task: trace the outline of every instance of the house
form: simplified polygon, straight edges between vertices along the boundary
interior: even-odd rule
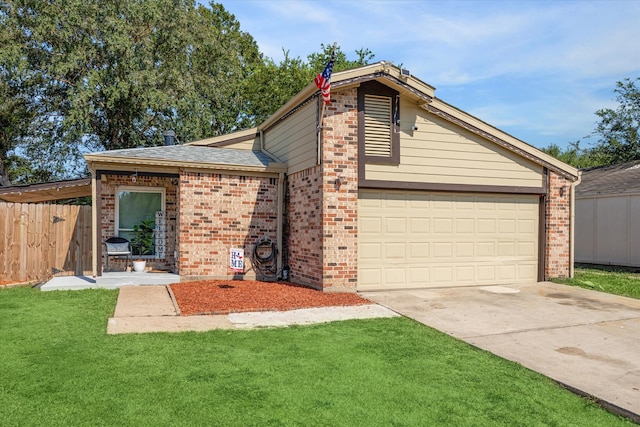
[[[111,235],[128,235],[134,222],[145,216],[157,219],[156,252],[150,261],[155,268],[170,269],[185,278],[229,278],[229,254],[231,248],[241,248],[253,260],[257,259],[254,249],[263,238],[272,243],[272,268],[278,276],[285,266],[292,281],[327,291],[344,291],[522,283],[572,275],[573,192],[579,171],[435,97],[434,88],[392,65],[382,62],[332,75],[331,102],[325,109],[319,91],[312,82],[258,127],[182,145],[109,151],[84,156],[92,173],[96,230],[93,253],[96,275],[103,269],[99,245]],[[257,274],[248,261],[238,276],[250,278]]]
[[[640,222],[640,160],[620,164],[586,169],[582,171],[582,181],[576,188],[576,253],[575,262],[595,264],[640,267]]]

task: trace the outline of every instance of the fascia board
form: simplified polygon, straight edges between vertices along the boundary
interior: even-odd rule
[[[230,164],[224,164],[201,162],[184,162],[164,160],[148,159],[142,159],[138,158],[132,159],[117,157],[95,156],[85,155],[85,159],[90,166],[91,170],[103,169],[126,170],[130,170],[137,169],[138,171],[172,173],[179,173],[179,171],[187,168],[195,170],[211,170],[226,171],[249,172],[272,172],[277,173],[282,171],[286,171],[286,164],[271,161],[267,167]]]

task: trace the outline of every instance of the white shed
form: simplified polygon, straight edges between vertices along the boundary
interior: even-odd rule
[[[579,263],[640,267],[640,160],[620,164],[586,169],[582,171],[582,181],[576,188],[576,208],[575,261]]]

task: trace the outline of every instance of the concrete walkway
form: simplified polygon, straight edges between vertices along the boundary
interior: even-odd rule
[[[113,318],[108,319],[107,334],[161,332],[204,331],[216,329],[245,329],[322,323],[340,320],[386,317],[395,317],[400,315],[391,310],[376,304],[347,307],[334,307],[303,309],[280,312],[233,313],[228,315],[180,316],[178,307],[167,286],[125,286],[120,288],[119,294]]]
[[[40,286],[41,291],[70,290],[95,289],[99,288],[108,289],[116,289],[125,286],[154,285],[165,285],[180,282],[180,275],[170,273],[132,272],[107,272],[98,277],[84,276],[65,276],[55,277]]]
[[[602,405],[635,421],[640,423],[640,300],[628,298],[552,283],[540,283],[527,285],[474,287],[362,293],[364,297],[420,322],[552,378],[577,392],[598,399]]]

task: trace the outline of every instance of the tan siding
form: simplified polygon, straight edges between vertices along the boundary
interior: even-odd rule
[[[401,102],[400,165],[394,166],[371,164],[366,164],[366,179],[389,181],[404,181],[430,183],[465,184],[538,187],[542,186],[543,167],[495,144],[430,114],[411,102]],[[411,126],[415,123],[419,130],[412,131]]]
[[[277,158],[282,162],[287,163],[289,168],[288,172],[293,173],[307,168],[315,164],[316,160],[316,128],[317,106],[314,102],[308,104],[266,132],[264,136],[265,140],[265,149]]]

